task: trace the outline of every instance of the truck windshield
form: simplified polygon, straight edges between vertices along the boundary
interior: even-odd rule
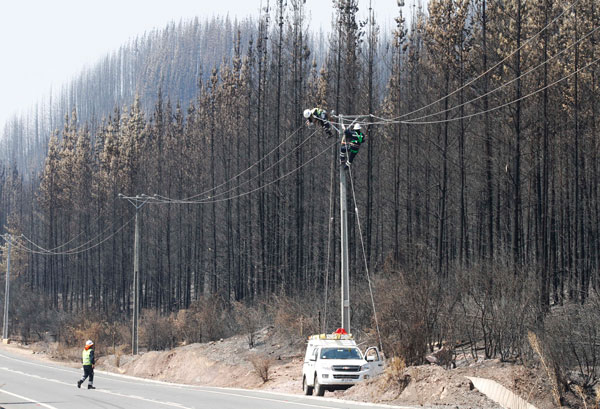
[[[357,348],[324,348],[321,350],[320,359],[361,359],[361,354]]]

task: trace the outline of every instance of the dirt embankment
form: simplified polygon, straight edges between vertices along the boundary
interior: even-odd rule
[[[134,357],[130,355],[114,356],[100,356],[96,369],[164,381],[200,385],[257,389],[296,394],[302,394],[301,380],[304,345],[276,339],[268,327],[255,336],[255,346],[250,350],[246,337],[238,336],[210,343],[186,345],[167,351],[156,351],[146,352]],[[346,390],[326,394],[340,398],[367,402],[458,409],[501,409],[501,407],[473,388],[467,376],[493,379],[531,403],[539,409],[554,409],[550,387],[543,372],[531,370],[519,365],[503,363],[496,360],[478,362],[461,362],[458,369],[446,369],[434,365],[410,367],[393,376],[388,372],[373,380]],[[259,377],[252,363],[257,358],[262,361],[268,359],[270,364],[269,379],[266,383]],[[51,347],[35,346],[27,349],[38,352],[36,356],[45,359],[52,355]]]

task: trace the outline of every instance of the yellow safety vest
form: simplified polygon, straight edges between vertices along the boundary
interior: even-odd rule
[[[92,365],[91,360],[91,353],[92,349],[91,348],[86,350],[84,349],[82,352],[82,357],[83,365]]]

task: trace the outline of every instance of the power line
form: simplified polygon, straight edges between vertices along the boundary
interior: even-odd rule
[[[487,113],[492,112],[528,98],[563,81],[584,70],[597,63],[600,59],[599,57],[588,64],[567,75],[566,75],[559,79],[526,95],[495,107],[489,109],[458,117],[440,120],[422,121],[415,121],[420,118],[405,120],[398,120],[399,117],[387,119],[373,115],[355,115],[355,117],[361,117],[365,118],[370,116],[379,119],[379,121],[369,123],[369,125],[391,125],[395,124],[418,125],[437,124],[471,118],[477,116]],[[442,113],[455,108],[453,108],[423,117],[424,118]],[[478,99],[482,96],[475,98]]]
[[[40,247],[39,248],[45,252],[57,250],[65,246],[74,241],[85,233],[85,231],[82,231],[69,240],[51,249],[44,249]],[[100,214],[86,224],[90,225],[98,221],[104,215]],[[114,223],[111,222],[111,224],[107,229],[103,230],[106,231],[112,227]],[[88,243],[89,243],[89,241],[79,246],[80,247]],[[100,233],[97,237],[98,237],[104,233]],[[114,202],[117,199],[113,199],[113,204]],[[108,202],[109,206],[112,203]],[[92,241],[96,238],[89,240]],[[76,250],[79,247],[75,247]],[[34,243],[31,244],[35,245]]]
[[[69,250],[58,252],[44,248],[35,243],[24,235],[20,235],[22,239],[28,242],[33,246],[39,250],[37,250],[17,241],[12,240],[12,244],[21,251],[33,254],[46,255],[75,255],[94,249],[113,237],[122,230],[134,220],[134,216],[125,223],[109,235],[98,242],[85,248],[82,248],[83,245]],[[99,235],[84,244],[85,245],[90,243],[100,236]],[[6,237],[2,236],[6,242]]]
[[[297,150],[310,140],[317,131],[316,130],[297,146],[270,166],[250,179],[244,181],[240,184],[227,190],[215,195],[207,197],[206,199],[197,200],[181,199],[175,199],[162,196],[154,196],[152,199],[152,203],[170,203],[179,204],[183,203],[187,204],[194,203],[213,203],[217,197],[222,196],[233,191],[238,189],[242,186],[251,182],[260,176],[272,169],[278,164],[294,153]],[[190,197],[197,197],[201,194],[198,194]]]
[[[191,200],[197,197],[205,195],[227,184],[243,175],[258,165],[269,156],[281,147],[285,143],[289,140],[299,131],[304,127],[300,126],[278,145],[260,159],[250,166],[241,172],[234,176],[228,180],[210,189],[205,191],[188,197],[180,200],[186,201]],[[173,200],[164,196],[158,195],[153,196],[168,201]]]
[[[461,104],[452,107],[435,113],[424,115],[420,117],[405,120],[403,123],[417,123],[418,120],[427,118],[455,110],[456,109],[472,103],[501,89],[507,86],[537,70],[551,61],[555,59],[590,36],[598,30],[600,29],[600,26],[597,26],[577,41],[573,43],[556,54],[542,62],[541,63],[507,82],[500,85],[494,89],[489,91]],[[384,119],[382,118],[375,117],[378,119]]]
[[[254,193],[288,177],[306,166],[325,153],[325,152],[338,143],[337,141],[327,146],[324,150],[323,150],[305,162],[301,164],[292,170],[275,179],[256,188],[249,191],[232,196],[224,198],[198,201],[178,200],[172,201],[153,201],[149,203],[165,204],[171,203],[182,204],[208,204],[222,202],[237,199],[244,196]]]
[[[477,112],[459,117],[442,120],[432,121],[420,121],[416,122],[406,121],[400,121],[388,122],[391,124],[395,123],[412,124],[418,124],[422,125],[429,124],[437,124],[447,122],[451,122],[469,118],[492,112],[528,98],[537,94],[542,91],[551,87],[561,82],[599,62],[600,58],[597,58],[585,66],[580,68],[573,72],[557,80],[526,95],[508,102],[484,111]]]
[[[545,86],[540,88],[535,91],[516,99],[489,109],[466,115],[459,117],[441,120],[427,121],[403,120],[378,118],[384,121],[369,123],[372,125],[385,124],[383,125],[398,124],[417,125],[436,124],[461,120],[470,118],[495,111],[535,95],[542,91],[551,87],[571,77],[581,71],[586,69],[600,61],[599,57],[588,64],[565,76]],[[244,196],[262,189],[286,177],[300,169],[322,154],[328,149],[338,142],[330,145],[323,151],[311,159],[290,172],[275,180],[257,188],[247,192],[222,199],[215,199],[196,201],[176,200],[162,201],[156,201],[156,203],[178,203],[182,204],[201,203],[212,203],[235,199]],[[354,121],[360,118],[365,118],[374,115],[353,115]],[[535,69],[539,68],[542,65],[538,65]],[[235,188],[229,190],[235,190]]]
[[[401,119],[412,115],[436,104],[448,98],[472,84],[495,69],[536,38],[568,11],[574,7],[580,0],[576,0],[572,5],[565,9],[556,17],[539,31],[527,40],[518,48],[493,66],[475,78],[448,94],[428,104],[410,112],[391,118],[384,118],[372,114],[344,115],[347,118],[354,118],[355,121],[361,118],[371,117],[380,120],[377,122],[372,122],[368,125],[393,124],[399,124],[397,123],[408,124],[412,123],[419,124],[427,124],[431,122],[416,122],[416,120],[438,115],[460,107],[473,102],[512,83],[513,82],[534,71],[570,48],[584,40],[596,31],[598,27],[592,30],[581,39],[576,42],[554,56],[548,59],[534,68],[489,92],[464,103],[445,110],[415,118],[398,121]],[[436,121],[430,123],[440,123],[446,121]],[[334,122],[338,125],[342,125],[340,122]]]
[[[411,112],[406,113],[391,119],[395,121],[414,114],[432,106],[446,99],[462,90],[475,82],[494,70],[526,46],[553,24],[567,12],[573,8],[581,0],[576,0],[572,5],[565,9],[556,17],[539,31],[527,40],[519,47],[493,66],[475,78],[448,94],[428,104]],[[382,119],[380,118],[374,117],[377,119]]]
[[[84,233],[82,232],[66,242],[51,249],[44,248],[24,235],[21,235],[21,239],[29,243],[30,246],[15,240],[11,241],[15,248],[24,252],[32,254],[45,255],[73,255],[82,253],[93,249],[99,246],[111,238],[122,230],[136,218],[133,217],[109,235],[97,243],[87,246],[113,227],[114,223],[92,238],[78,246],[64,251],[54,251],[67,245]],[[191,196],[185,200],[175,200],[167,198],[160,200],[148,196],[144,196],[146,201],[152,203],[209,203],[227,200],[231,200],[252,193],[270,185],[292,174],[305,166],[317,157],[321,155],[324,151],[298,167],[277,179],[264,185],[245,193],[219,200],[212,200],[208,201],[204,200],[194,201],[189,199],[208,193],[234,180],[258,165],[269,156],[295,135],[302,127],[299,127],[276,147],[252,165],[229,180],[207,191]],[[316,129],[311,135],[295,148],[274,164],[253,178],[243,183],[244,184],[249,182],[272,168],[306,143],[317,131]],[[240,186],[218,194],[222,195],[238,188]],[[6,237],[0,236],[6,240]],[[99,215],[95,220],[99,219]]]
[[[430,107],[453,95],[472,84],[495,69],[536,38],[565,14],[578,4],[580,0],[576,0],[572,5],[565,9],[556,17],[539,31],[506,57],[478,76],[445,96],[415,110],[390,119],[382,118],[371,114],[367,115],[344,115],[356,121],[362,118],[372,117],[381,121],[368,124],[370,125],[409,124],[435,124],[460,120],[492,112],[532,96],[559,83],[598,62],[600,57],[583,67],[533,92],[514,100],[486,110],[455,118],[431,121],[418,121],[423,119],[453,110],[476,101],[512,83],[518,79],[535,71],[596,32],[600,27],[596,27],[583,37],[550,58],[519,76],[499,86],[495,89],[461,104],[443,111],[401,121],[400,118],[405,118]],[[214,198],[231,192],[250,182],[271,169],[293,152],[305,144],[316,131],[289,153],[265,170],[235,187],[203,200],[192,200],[214,191],[240,177],[258,165],[295,135],[303,127],[299,127],[278,145],[256,162],[230,179],[206,191],[181,199],[174,199],[158,195],[151,199],[151,203],[204,204],[220,202],[239,198],[265,188],[285,178],[301,169],[320,156],[337,143],[337,141],[293,170],[268,183],[246,192],[220,199]],[[84,233],[83,231],[70,240],[51,249],[46,249],[38,245],[22,234],[22,238],[38,249],[33,249],[24,244],[13,241],[15,247],[33,254],[56,255],[72,255],[91,250],[108,240],[134,220],[132,218],[118,229],[95,245],[87,246],[103,234],[107,229],[93,238],[78,246],[64,251],[54,251],[66,246]],[[332,124],[342,125],[333,121]]]

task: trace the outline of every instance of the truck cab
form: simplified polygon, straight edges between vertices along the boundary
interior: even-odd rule
[[[336,333],[330,334],[323,334],[313,335],[309,337],[303,365],[303,390],[306,395],[312,395],[323,396],[326,390],[332,391],[340,389],[346,389],[361,381],[369,379],[383,372],[384,366],[383,358],[377,347],[370,347],[363,354],[357,345],[351,334]]]

